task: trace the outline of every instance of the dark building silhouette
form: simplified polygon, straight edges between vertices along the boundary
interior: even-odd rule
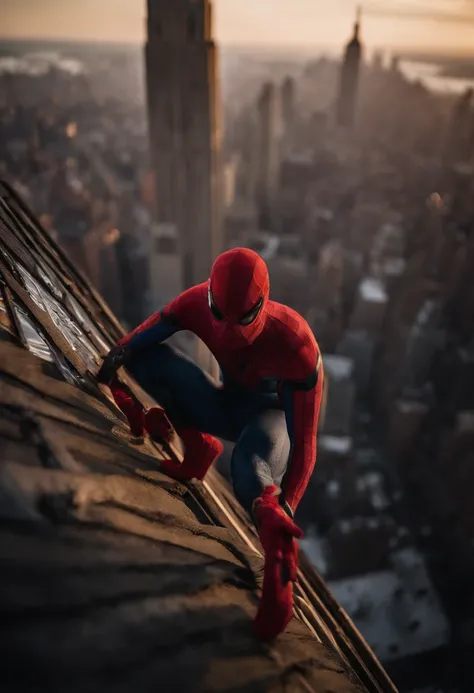
[[[289,76],[285,78],[281,89],[282,109],[282,115],[285,135],[291,132],[294,126],[295,113],[296,103],[295,105],[296,97],[296,87],[294,78]]]
[[[339,126],[347,128],[351,128],[354,123],[359,77],[360,66],[362,54],[362,47],[359,36],[360,30],[360,10],[358,10],[353,35],[346,48],[343,62],[341,72],[339,93],[336,105],[336,121]]]
[[[452,121],[448,137],[448,143],[449,153],[454,160],[463,161],[468,162],[474,154],[473,149],[474,142],[473,131],[474,112],[473,108],[474,98],[473,100],[474,92],[472,88],[468,88],[459,98],[453,110]]]
[[[174,237],[181,262],[183,289],[208,278],[212,262],[220,250],[220,196],[218,187],[219,175],[221,132],[219,114],[220,106],[218,72],[218,51],[213,40],[213,22],[212,5],[209,0],[148,0],[146,59],[148,110],[151,158],[156,184],[156,206],[157,236]],[[167,295],[167,287],[162,286],[153,293]],[[156,267],[151,272],[159,273]],[[161,253],[157,244],[157,254]]]
[[[384,66],[384,55],[382,51],[381,50],[377,50],[374,54],[372,60],[372,68],[376,70],[383,70]]]
[[[213,40],[213,8],[210,0],[148,0],[148,14],[146,54],[146,69],[150,147],[156,187],[156,223],[153,228],[150,258],[151,298],[153,306],[162,305],[184,289],[208,279],[213,261],[221,249],[221,203],[220,172],[221,140],[218,50]],[[215,363],[200,341],[196,341],[197,351],[196,358],[203,368],[215,371]]]
[[[273,216],[278,184],[280,168],[280,145],[278,129],[278,92],[273,82],[267,82],[263,86],[258,98],[257,108],[258,112],[258,138],[257,161],[257,202],[260,227],[266,230],[273,230]]]

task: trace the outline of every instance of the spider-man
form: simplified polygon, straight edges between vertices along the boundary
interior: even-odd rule
[[[251,249],[238,248],[222,253],[214,263],[209,281],[187,290],[121,340],[105,359],[99,374],[99,381],[112,384],[118,404],[126,415],[136,436],[145,430],[153,437],[170,438],[173,427],[182,439],[185,449],[182,464],[169,460],[161,465],[165,472],[178,479],[202,479],[222,451],[221,438],[235,443],[231,463],[231,472],[236,498],[255,520],[265,554],[263,594],[254,629],[262,639],[273,638],[285,628],[293,614],[293,583],[296,579],[298,547],[295,538],[302,538],[302,532],[293,521],[293,515],[306,488],[315,464],[317,427],[322,393],[323,370],[319,348],[309,327],[303,318],[290,308],[269,300],[269,277],[265,261]],[[222,386],[217,384],[193,362],[162,342],[179,330],[190,330],[205,343],[217,360],[221,369]],[[164,407],[142,411],[118,386],[115,374],[124,365],[139,384]]]

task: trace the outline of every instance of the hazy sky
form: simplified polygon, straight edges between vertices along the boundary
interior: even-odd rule
[[[339,46],[347,39],[355,11],[356,0],[213,0],[216,11],[216,37],[219,42],[228,44],[300,46]],[[138,42],[144,39],[145,0],[0,0],[0,35],[7,37],[26,37],[88,39],[123,42]],[[474,0],[367,0],[362,3],[364,9],[363,30],[364,41],[370,47],[389,46],[474,52]],[[370,13],[370,8],[393,12],[403,16],[380,17]],[[435,18],[416,20],[408,15],[412,13],[424,15],[429,12],[439,13]],[[452,16],[459,13],[472,20],[456,23]]]

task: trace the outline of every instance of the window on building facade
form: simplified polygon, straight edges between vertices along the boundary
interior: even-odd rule
[[[18,338],[31,352],[43,360],[55,366],[57,374],[63,377],[71,384],[80,386],[85,383],[78,372],[69,364],[61,353],[52,342],[47,334],[19,299],[10,296],[7,301],[5,287],[0,274],[0,330],[4,330]]]
[[[70,354],[74,352],[74,363],[82,364],[82,371],[86,377],[87,372],[96,373],[104,356],[116,341],[118,329],[102,305],[90,295],[80,278],[76,277],[73,269],[45,232],[23,207],[13,191],[1,183],[0,188],[0,329],[16,336],[19,341],[35,355],[55,367],[58,374],[71,384],[82,386],[86,382],[81,374],[57,345],[59,334],[67,344]]]
[[[42,359],[50,362],[54,362],[54,357],[50,347],[35,324],[26,311],[16,300],[12,301],[15,314],[23,340],[27,345],[31,352]]]
[[[47,313],[56,327],[62,334],[74,351],[80,355],[89,370],[93,371],[101,361],[100,354],[83,332],[81,328],[67,312],[61,303],[54,298],[23,266],[17,265],[28,293],[39,308]]]

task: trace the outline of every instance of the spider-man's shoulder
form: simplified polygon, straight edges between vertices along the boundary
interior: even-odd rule
[[[287,344],[299,348],[310,342],[316,344],[315,338],[311,329],[306,321],[301,315],[291,308],[285,305],[276,302],[270,301],[267,308],[268,318],[268,327],[271,332],[280,339],[284,339]]]
[[[312,330],[304,318],[294,310],[287,306],[274,302],[269,302],[267,309],[268,316],[267,321],[267,339],[271,340],[273,349],[277,352],[281,368],[289,373],[301,373],[302,378],[316,368],[319,356],[319,348]]]

